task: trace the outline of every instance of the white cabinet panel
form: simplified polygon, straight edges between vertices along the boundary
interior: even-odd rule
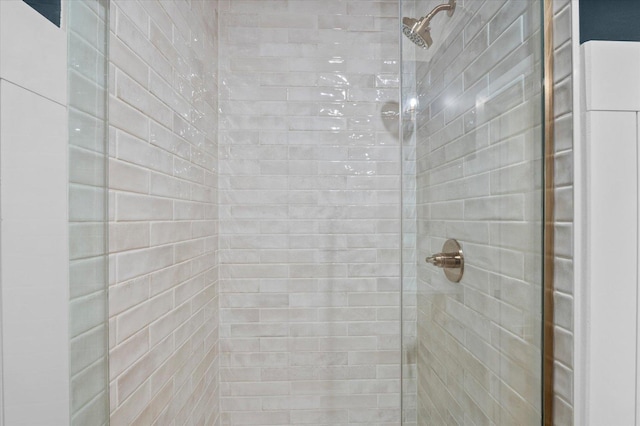
[[[588,110],[629,111],[636,111],[640,110],[640,53],[640,43],[628,42],[594,41],[584,44],[585,64],[586,106]]]
[[[18,85],[62,104],[66,103],[67,82],[66,32],[62,29],[57,27],[21,0],[0,0],[0,78],[10,81]]]
[[[582,209],[576,213],[586,225],[581,236],[583,256],[576,260],[582,280],[575,284],[585,298],[580,326],[584,331],[578,335],[576,350],[581,351],[576,370],[578,383],[585,383],[586,390],[578,389],[584,400],[577,400],[575,404],[586,408],[577,415],[587,425],[636,425],[638,368],[638,273],[639,189],[638,112],[640,108],[640,43],[591,41],[582,45],[584,88],[581,143],[579,150],[585,157],[583,177],[575,179],[580,187],[584,187]]]
[[[56,103],[3,80],[0,87],[0,179],[2,186],[0,205],[0,236],[2,251],[2,319],[5,419],[7,425],[52,426],[69,424],[68,318],[68,278],[66,108]]]
[[[587,137],[589,149],[589,167],[591,180],[589,201],[590,221],[590,256],[589,275],[591,279],[590,305],[591,309],[591,364],[594,368],[591,372],[590,399],[595,402],[591,407],[591,425],[615,424],[626,425],[635,425],[636,318],[637,308],[637,265],[638,195],[637,174],[636,113],[597,111],[587,113]]]

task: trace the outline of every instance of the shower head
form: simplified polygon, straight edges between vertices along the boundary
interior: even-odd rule
[[[402,21],[403,25],[403,33],[414,43],[421,48],[426,49],[432,45],[433,41],[430,34],[430,22],[436,14],[442,11],[447,11],[448,16],[452,16],[455,10],[456,4],[456,0],[449,0],[449,2],[435,7],[429,14],[422,18],[418,19],[404,17]]]
[[[430,27],[424,17],[419,20],[411,18],[403,17],[403,32],[413,43],[422,48],[426,49],[431,46],[433,42],[430,33]]]

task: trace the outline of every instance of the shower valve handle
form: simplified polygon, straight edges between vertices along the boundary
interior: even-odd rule
[[[444,269],[445,276],[452,282],[458,282],[461,280],[464,270],[464,258],[462,249],[459,243],[455,240],[449,238],[445,243],[441,252],[428,257],[424,260],[428,263]]]
[[[441,268],[460,268],[462,265],[462,258],[458,252],[453,252],[451,253],[438,253],[426,258],[426,262]]]

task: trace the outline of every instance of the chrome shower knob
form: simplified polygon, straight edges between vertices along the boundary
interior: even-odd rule
[[[433,255],[426,258],[425,261],[433,265],[444,269],[445,276],[452,282],[459,282],[463,276],[464,268],[464,259],[463,252],[459,243],[453,239],[448,239],[443,246],[442,252]]]

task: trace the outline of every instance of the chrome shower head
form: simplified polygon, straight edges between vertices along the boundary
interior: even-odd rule
[[[421,48],[426,49],[432,45],[433,41],[430,34],[430,22],[436,14],[442,11],[447,11],[448,16],[452,16],[456,7],[456,0],[449,0],[449,2],[435,7],[429,14],[424,17],[417,20],[413,18],[404,17],[402,21],[403,25],[403,33],[414,43]]]
[[[425,18],[418,20],[411,18],[403,17],[403,33],[414,43],[421,48],[426,49],[431,46],[433,42],[430,33],[430,28]]]

